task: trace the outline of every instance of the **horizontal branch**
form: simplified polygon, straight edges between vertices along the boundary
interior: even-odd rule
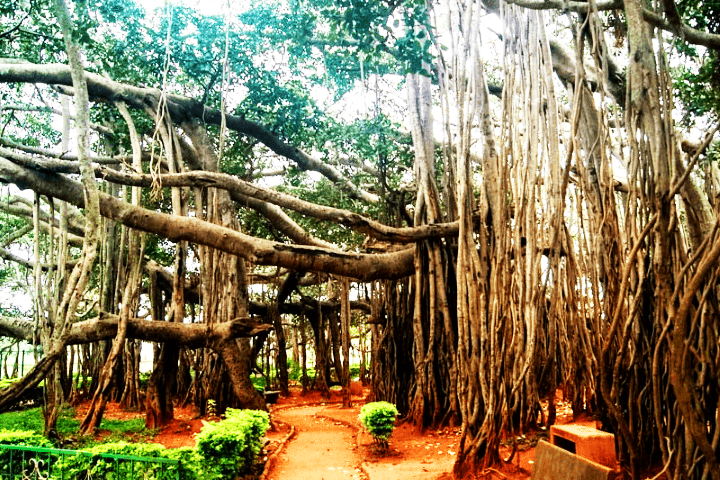
[[[173,242],[187,241],[217,249],[243,258],[256,265],[273,265],[295,270],[314,271],[340,275],[363,281],[370,281],[378,279],[396,279],[410,275],[413,271],[413,248],[385,254],[360,254],[335,251],[317,247],[285,244],[252,237],[230,229],[195,218],[171,215],[152,211],[131,205],[102,192],[99,196],[101,215],[138,230],[156,234]],[[43,195],[61,199],[79,207],[84,207],[84,198],[80,183],[55,173],[35,171],[15,164],[0,157],[0,179],[8,183],[14,183],[20,188],[29,188]]]
[[[536,10],[554,9],[579,13],[587,13],[591,7],[599,11],[616,10],[623,9],[623,0],[608,0],[597,2],[593,5],[589,2],[581,1],[549,0],[508,0],[508,3],[516,5],[524,8]]]
[[[211,346],[214,342],[228,338],[251,337],[272,329],[271,325],[258,322],[249,318],[237,318],[230,321],[212,324],[204,324],[194,323],[190,324],[147,320],[140,318],[130,318],[127,324],[127,338],[153,342],[172,342],[188,348],[198,348]],[[67,345],[87,344],[105,340],[110,340],[116,337],[120,316],[103,313],[101,317],[76,323],[71,326],[66,335]],[[28,341],[32,341],[34,325],[32,321],[19,318],[0,316],[0,335]]]
[[[0,137],[0,144],[8,147],[32,154],[41,155],[53,158],[78,161],[78,156],[67,152],[58,152],[43,148],[24,145],[5,137]],[[116,156],[99,156],[91,157],[92,162],[103,164],[111,164],[132,163],[132,155],[120,155]],[[145,152],[143,160],[149,161],[151,156]]]
[[[10,261],[27,268],[31,270],[35,268],[36,263],[25,259],[9,251],[4,248],[0,247],[0,258]],[[42,263],[39,268],[43,271],[51,271],[57,269],[57,263],[49,264]],[[77,264],[78,260],[72,259],[65,263],[67,269],[70,270]]]
[[[185,173],[160,175],[160,180],[163,185],[172,187],[191,186],[215,187],[265,201],[323,221],[328,221],[345,226],[380,240],[402,243],[410,243],[432,238],[458,236],[459,222],[398,228],[388,226],[357,213],[342,209],[314,204],[284,193],[257,186],[227,174],[208,172],[187,172]],[[146,174],[135,174],[102,168],[100,170],[103,178],[116,183],[132,186],[151,187],[153,178]]]
[[[31,343],[33,342],[34,321],[20,317],[15,317],[0,315],[0,337],[8,337],[27,341]]]
[[[457,236],[460,222],[455,222],[414,227],[391,227],[359,214],[347,210],[315,204],[284,193],[254,185],[231,175],[220,173],[196,171],[177,174],[165,174],[158,177],[162,185],[172,187],[190,186],[199,187],[212,187],[226,190],[231,193],[286,208],[307,216],[345,226],[380,240],[398,243],[410,243],[432,238]],[[79,173],[79,163],[67,160],[43,158],[16,152],[0,147],[0,158],[4,157],[13,162],[25,167],[59,173]],[[151,175],[124,172],[96,165],[96,176],[121,185],[144,187],[152,187],[154,179]],[[258,204],[252,204],[251,207],[268,215],[279,214]],[[330,245],[322,245],[315,243],[315,246],[330,247]],[[302,244],[313,244],[308,240]]]
[[[0,107],[0,111],[16,111],[29,112],[52,113],[56,115],[62,115],[62,111],[45,106],[29,106],[5,104]],[[89,126],[91,129],[95,130],[104,135],[110,136],[116,133],[111,129],[94,123],[90,123]],[[70,116],[70,119],[75,120],[75,116]]]
[[[278,310],[280,314],[290,314],[297,315],[306,314],[317,311],[318,307],[325,313],[333,311],[339,312],[341,307],[340,301],[320,301],[303,297],[300,302],[285,302],[279,305]],[[267,316],[268,304],[255,301],[250,301],[248,305],[250,314],[265,317]],[[350,306],[351,310],[361,311],[367,314],[371,314],[371,306],[367,302],[359,301],[351,301]]]
[[[706,32],[692,28],[684,24],[678,26],[664,19],[659,15],[643,7],[642,11],[643,19],[651,25],[679,36],[689,43],[704,46],[711,49],[720,50],[720,35]],[[609,0],[598,2],[593,5],[589,2],[557,0],[508,0],[508,3],[525,8],[538,10],[551,9],[581,13],[587,13],[591,7],[598,11],[617,10],[623,10],[623,0]]]

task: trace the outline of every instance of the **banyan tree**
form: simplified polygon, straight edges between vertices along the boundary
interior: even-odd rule
[[[38,362],[25,377],[0,392],[0,410],[45,379],[46,431],[52,435],[59,405],[84,391],[93,399],[83,430],[95,430],[109,399],[145,409],[147,425],[163,425],[178,403],[194,404],[202,415],[210,408],[266,408],[249,376],[272,359],[281,391],[287,389],[288,349],[306,372],[307,349],[313,349],[316,373],[302,385],[325,393],[335,380],[348,392],[352,337],[369,348],[372,396],[395,403],[405,419],[421,429],[460,426],[461,440],[454,472],[458,479],[501,463],[500,440],[556,421],[555,396],[560,388],[576,414],[587,413],[615,435],[624,476],[635,479],[652,466],[662,468],[667,478],[720,478],[720,335],[717,141],[720,38],[717,4],[684,1],[372,1],[266,0],[205,13],[170,3],[150,15],[130,0],[28,2],[19,0],[0,7],[0,178],[3,184],[0,251],[4,285],[21,284],[31,299],[19,311],[3,306],[0,335],[34,343]],[[152,370],[143,399],[139,382],[140,349],[152,341]]]

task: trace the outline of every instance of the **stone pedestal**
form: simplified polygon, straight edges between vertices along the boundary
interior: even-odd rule
[[[612,469],[578,456],[564,449],[541,440],[536,447],[534,467],[531,476],[531,480],[614,480],[619,477]]]
[[[550,443],[563,449],[594,462],[612,469],[616,468],[615,443],[613,434],[601,431],[594,428],[580,425],[552,425],[550,428]]]

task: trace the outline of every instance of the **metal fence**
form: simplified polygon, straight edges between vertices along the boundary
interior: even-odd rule
[[[126,479],[159,480],[180,480],[180,461],[163,458],[112,454],[95,454],[81,451],[0,444],[0,480],[122,480]]]

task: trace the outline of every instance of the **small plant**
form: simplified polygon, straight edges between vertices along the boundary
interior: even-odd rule
[[[263,392],[266,388],[266,382],[267,384],[265,377],[261,376],[260,376],[255,375],[251,376],[251,381],[256,390],[260,391],[258,392]]]
[[[398,414],[397,408],[392,403],[380,401],[382,402],[373,402],[365,404],[362,408],[358,418],[365,429],[373,436],[375,443],[381,452],[386,452],[388,448],[388,441],[394,428],[395,420]]]

